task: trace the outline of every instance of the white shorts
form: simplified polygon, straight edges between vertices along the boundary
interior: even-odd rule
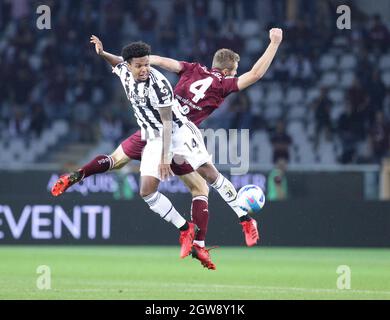
[[[171,154],[173,155],[182,157],[196,170],[202,165],[211,161],[212,157],[206,149],[202,135],[198,128],[191,122],[189,122],[184,124],[172,134]],[[158,169],[161,160],[162,144],[162,137],[148,140],[142,154],[140,169],[141,176],[153,176],[160,180]]]

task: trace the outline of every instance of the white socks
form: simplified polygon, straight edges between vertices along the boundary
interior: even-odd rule
[[[247,213],[238,207],[236,203],[237,193],[236,189],[235,188],[232,183],[228,180],[221,174],[220,173],[218,177],[216,180],[211,186],[217,191],[225,201],[235,212],[239,218],[246,215]]]
[[[149,206],[151,210],[159,214],[165,221],[170,222],[178,228],[182,227],[186,222],[186,221],[176,210],[168,198],[159,192],[158,191],[148,196],[143,198]]]

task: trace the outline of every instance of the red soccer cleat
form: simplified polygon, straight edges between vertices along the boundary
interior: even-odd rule
[[[218,247],[212,247],[208,249],[207,249],[196,244],[194,244],[191,251],[192,257],[198,259],[204,267],[210,270],[216,270],[216,266],[211,260],[210,256],[209,251]]]
[[[181,249],[180,258],[184,258],[190,254],[193,242],[197,233],[199,229],[194,223],[190,222],[188,222],[189,226],[188,230],[182,231],[180,233],[179,243],[181,244]]]
[[[52,186],[51,192],[53,196],[58,196],[65,192],[69,187],[83,179],[82,178],[82,176],[80,172],[76,171],[77,172],[74,172],[62,175],[56,182],[53,187]]]
[[[240,223],[242,225],[244,234],[245,234],[245,238],[247,246],[254,246],[257,242],[259,239],[259,234],[257,228],[257,224],[256,220],[251,218],[252,219],[248,221],[244,221]]]

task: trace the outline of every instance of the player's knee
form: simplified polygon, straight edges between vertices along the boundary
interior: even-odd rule
[[[151,194],[145,190],[140,190],[139,195],[143,198],[147,197]]]
[[[218,177],[219,173],[214,166],[208,163],[206,163],[198,168],[197,172],[210,184],[214,183]]]
[[[124,154],[113,153],[111,156],[112,159],[114,164],[113,163],[112,169],[120,169],[128,163],[129,163],[131,159],[130,159]]]
[[[209,192],[209,188],[206,183],[201,183],[203,184],[193,186],[190,190],[192,197],[203,196],[208,196]]]
[[[120,169],[122,168],[132,160],[130,159],[127,158],[127,159],[120,161],[116,162],[115,160],[114,163],[113,169]]]
[[[149,186],[150,187],[146,186],[140,188],[139,195],[143,198],[145,198],[151,195],[157,191],[158,190],[154,188]]]

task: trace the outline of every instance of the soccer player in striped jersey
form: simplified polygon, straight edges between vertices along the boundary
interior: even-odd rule
[[[218,50],[214,57],[212,70],[195,63],[178,62],[172,59],[155,56],[150,56],[150,62],[167,70],[178,73],[180,78],[174,92],[180,103],[180,110],[193,122],[198,125],[223,103],[224,98],[232,92],[242,90],[259,80],[267,70],[275,55],[282,38],[282,31],[278,29],[270,29],[270,36],[271,43],[266,51],[249,72],[239,77],[234,77],[238,66],[239,56],[230,50],[226,49]],[[206,182],[187,164],[179,164],[172,163],[171,167],[174,173],[179,176],[191,191],[193,198],[191,211],[192,219],[200,228],[193,246],[192,255],[201,261],[202,265],[210,269],[215,269],[215,265],[212,263],[204,242],[208,223],[208,188]],[[78,171],[62,176],[54,187],[52,193],[58,195],[65,191],[68,187],[89,175],[103,172],[111,168],[120,168],[132,159],[140,160],[145,143],[141,138],[141,131],[137,132],[122,142],[121,146],[112,154],[115,163],[113,167],[102,166],[98,163],[100,155]],[[249,247],[257,243],[258,237],[256,221],[240,212],[239,216],[245,235],[246,242]],[[93,35],[90,41],[95,44],[96,53],[102,55],[113,67],[123,61],[121,57],[104,52],[101,41]]]

